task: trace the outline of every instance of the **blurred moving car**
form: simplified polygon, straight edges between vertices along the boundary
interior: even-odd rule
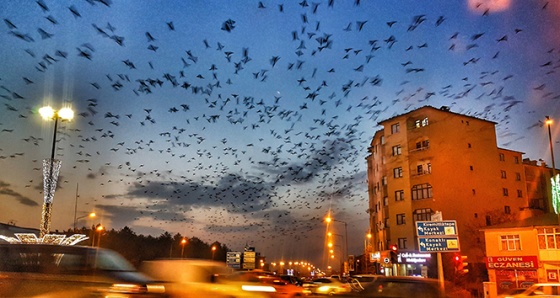
[[[140,270],[150,276],[164,283],[168,294],[172,297],[198,297],[202,296],[211,297],[226,297],[230,298],[253,297],[269,297],[262,292],[267,289],[261,288],[252,288],[248,282],[245,288],[242,283],[231,283],[227,277],[233,273],[233,269],[227,267],[224,263],[206,260],[186,259],[166,259],[162,260],[144,261],[140,267]],[[273,286],[267,290],[274,291]]]
[[[275,298],[285,297],[289,298],[306,296],[305,295],[303,287],[295,285],[279,276],[278,276],[273,273],[260,270],[254,270],[250,271],[240,271],[228,276],[227,279],[230,283],[237,284],[241,283],[244,289],[248,289],[252,288],[256,289],[263,288],[268,297]],[[274,290],[268,290],[271,286]]]
[[[363,291],[354,293],[348,295],[344,295],[344,297],[403,297],[426,298],[444,298],[446,293],[441,289],[437,280],[418,277],[392,276],[376,276],[374,281],[365,286]]]
[[[521,293],[503,296],[505,298],[529,297],[560,297],[560,283],[537,283],[526,289]]]
[[[360,291],[364,290],[364,287],[368,285],[374,281],[376,277],[380,276],[378,275],[367,274],[363,275],[354,275],[349,277],[348,282],[351,286],[354,291]]]
[[[351,288],[350,284],[343,282],[336,278],[320,278],[316,279],[310,284],[308,289],[310,293],[314,294],[323,295],[335,295],[352,292],[352,288]]]
[[[166,297],[164,286],[155,282],[147,276],[139,272],[123,257],[114,251],[106,249],[82,246],[75,246],[44,244],[0,244],[0,297],[64,297]]]

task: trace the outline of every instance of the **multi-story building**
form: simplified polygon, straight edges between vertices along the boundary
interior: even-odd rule
[[[367,158],[370,226],[372,241],[372,253],[386,269],[399,270],[398,275],[424,274],[421,258],[431,255],[419,253],[415,221],[431,221],[431,216],[437,211],[441,212],[444,220],[456,220],[460,243],[461,254],[468,256],[469,262],[484,263],[484,238],[480,228],[502,222],[506,219],[530,217],[536,209],[548,211],[546,184],[549,169],[545,165],[521,159],[523,153],[498,147],[494,122],[452,112],[447,107],[437,108],[426,106],[416,110],[381,121],[383,128],[374,134]],[[397,269],[389,260],[388,248],[394,244],[398,245],[399,252],[408,253],[414,263]]]

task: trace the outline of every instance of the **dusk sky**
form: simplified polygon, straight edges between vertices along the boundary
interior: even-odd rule
[[[112,230],[128,226],[138,234],[159,236],[165,231],[211,242],[218,241],[237,251],[248,245],[256,247],[269,260],[311,260],[321,267],[324,255],[325,216],[330,212],[335,219],[348,223],[349,254],[362,255],[368,226],[367,168],[365,159],[373,134],[381,128],[378,122],[423,106],[449,106],[451,111],[495,122],[499,147],[524,152],[524,157],[551,163],[548,133],[543,123],[545,116],[553,118],[552,139],[557,149],[560,131],[560,2],[550,0],[522,1],[492,0],[448,1],[317,0],[313,1],[161,1],[134,0],[30,1],[0,0],[0,167],[0,222],[38,229],[43,201],[42,160],[50,157],[54,122],[42,120],[37,111],[41,106],[70,107],[76,112],[73,121],[59,123],[56,157],[62,161],[58,188],[54,196],[51,230],[72,228],[77,197],[79,218],[95,210],[97,219],[80,219],[78,227],[100,223]],[[335,234],[345,235],[343,223],[333,224]],[[343,251],[342,235],[337,246]]]

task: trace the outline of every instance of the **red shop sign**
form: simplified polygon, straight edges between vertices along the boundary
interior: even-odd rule
[[[486,263],[487,269],[534,269],[538,268],[538,260],[537,256],[491,256],[486,258]]]

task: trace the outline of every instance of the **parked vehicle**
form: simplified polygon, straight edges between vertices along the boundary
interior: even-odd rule
[[[40,244],[0,244],[0,297],[29,297],[33,296],[50,297],[166,297],[164,285],[155,282],[147,276],[137,271],[130,263],[117,253],[107,249],[82,246],[75,246]]]

